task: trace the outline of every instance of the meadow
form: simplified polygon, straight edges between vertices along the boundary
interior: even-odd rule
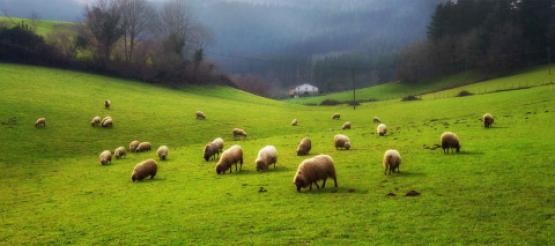
[[[188,87],[177,90],[131,81],[71,71],[0,63],[0,204],[0,244],[10,245],[59,244],[272,244],[553,244],[555,228],[555,200],[552,195],[555,188],[555,140],[555,90],[551,84],[524,89],[483,94],[467,97],[434,97],[412,102],[401,102],[397,99],[363,104],[355,110],[348,106],[316,107],[262,98],[227,87]],[[305,158],[294,155],[297,142],[308,135],[314,144],[310,156],[322,153],[331,155],[335,161],[339,187],[298,193],[292,181],[298,164]],[[125,146],[133,139],[152,142],[155,148],[166,143],[170,148],[169,161],[159,162],[159,172],[154,180],[132,184],[130,177],[134,164],[148,158],[155,158],[155,151],[130,155],[107,166],[99,165],[98,155],[102,150]],[[213,162],[204,161],[202,154],[204,144],[216,137],[224,137],[226,147],[239,143],[245,151],[245,165],[240,173],[216,175]],[[259,149],[268,144],[276,145],[279,153],[277,168],[261,174],[255,171],[254,160]],[[461,137],[462,151],[458,154],[445,154],[439,149],[432,150],[426,147],[439,143],[439,135],[444,131],[454,131]],[[391,148],[399,150],[403,159],[399,174],[384,176],[381,162],[384,151]],[[88,121],[95,115],[111,115],[115,121],[112,129],[91,128]],[[353,148],[348,151],[334,150],[332,139],[337,132],[351,136]],[[386,137],[376,136],[372,116],[379,116],[390,130]],[[484,112],[490,112],[497,118],[493,128],[484,130],[479,119]],[[245,141],[233,141],[230,131],[235,127],[245,128],[249,135]],[[33,121],[42,116],[47,117],[47,129],[34,129]],[[203,110],[208,118],[203,121],[195,120],[196,110]],[[340,130],[342,122],[352,121],[353,130]],[[105,98],[113,101],[110,111],[103,108]],[[341,121],[331,120],[331,114],[341,112]],[[404,194],[414,189],[421,196],[409,197]],[[298,127],[288,125],[294,117],[300,121]],[[262,186],[268,192],[258,192]]]
[[[45,37],[50,33],[56,29],[60,30],[61,29],[69,28],[76,23],[62,21],[46,20],[38,20],[34,21],[30,19],[26,18],[12,17],[0,16],[0,24],[14,25],[18,24],[23,23],[30,25],[38,35]]]

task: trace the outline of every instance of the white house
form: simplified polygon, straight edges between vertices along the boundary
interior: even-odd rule
[[[312,85],[307,83],[296,86],[295,88],[291,89],[289,93],[291,97],[308,96],[315,96],[319,94],[319,90],[318,87]]]

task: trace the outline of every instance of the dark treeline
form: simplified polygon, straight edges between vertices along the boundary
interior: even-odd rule
[[[98,72],[151,82],[177,86],[189,83],[230,83],[228,78],[217,70],[215,65],[206,61],[203,49],[209,37],[208,32],[196,22],[184,0],[168,0],[158,7],[145,0],[96,0],[85,8],[83,21],[77,25],[65,28],[56,28],[44,38],[34,33],[31,26],[24,23],[0,26],[0,59],[7,61],[44,65]]]
[[[460,0],[444,2],[438,5],[428,27],[427,40],[420,42],[414,43],[403,50],[398,65],[398,76],[402,81],[414,83],[421,82],[434,77],[470,70],[481,72],[485,77],[496,76],[507,73],[517,68],[546,63],[550,47],[555,49],[555,2],[551,0]]]

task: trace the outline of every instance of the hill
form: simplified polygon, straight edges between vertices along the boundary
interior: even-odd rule
[[[36,21],[29,19],[25,18],[13,17],[0,16],[0,23],[5,23],[9,25],[14,25],[19,24],[23,22],[31,26],[35,29],[36,33],[44,37],[55,29],[65,28],[69,28],[75,24],[71,22],[58,21],[48,20],[36,20]]]
[[[355,111],[345,106],[327,107],[310,107],[266,99],[225,87],[189,87],[182,90],[172,90],[141,83],[90,74],[28,66],[0,64],[0,168],[4,174],[0,176],[0,244],[325,244],[479,244],[502,244],[523,243],[544,245],[553,243],[555,201],[552,197],[555,160],[554,156],[555,90],[545,86],[460,98],[453,97],[413,102],[387,101],[363,104]],[[328,187],[318,191],[297,193],[291,181],[298,165],[304,158],[295,155],[295,146],[303,136],[311,136],[313,143],[312,154],[325,153],[333,157],[337,168],[339,188]],[[104,167],[98,163],[97,156],[103,149],[113,149],[135,139],[170,146],[169,160],[160,164],[159,173],[154,180],[132,184],[130,178],[132,167],[141,160],[156,157],[154,152],[135,154]],[[224,137],[227,147],[240,143],[245,153],[243,172],[216,176],[213,163],[201,159],[204,143],[218,136]],[[253,164],[257,151],[266,144],[274,144],[279,152],[277,169],[257,174]],[[462,153],[449,155],[423,147],[436,144],[441,133],[447,130],[456,132],[462,140]],[[384,176],[381,161],[384,150],[398,148],[403,158],[400,175]],[[341,132],[351,136],[353,150],[337,152],[332,145],[333,135]],[[95,115],[111,115],[114,119],[114,129],[91,128],[88,121]],[[377,137],[371,119],[376,114],[388,125],[390,132],[387,137]],[[496,118],[495,128],[483,129],[478,119],[485,112],[492,112]],[[250,135],[245,141],[232,141],[231,134],[232,127],[243,127]],[[40,116],[46,116],[48,123],[47,129],[34,129],[33,122]],[[208,118],[204,121],[194,120],[196,110],[203,110]],[[340,126],[346,119],[353,123],[353,130],[341,131]],[[342,114],[342,121],[334,121],[329,118],[334,111]],[[103,100],[109,98],[113,104],[110,110],[103,109]],[[419,197],[406,197],[405,193],[412,190],[420,192]],[[299,118],[298,128],[288,125],[292,118]],[[258,192],[262,186],[268,192]]]
[[[398,81],[386,83],[356,90],[356,97],[358,101],[377,101],[397,99],[411,95],[418,96],[422,96],[427,99],[450,97],[456,96],[461,90],[467,90],[476,94],[483,94],[500,90],[507,90],[525,87],[531,87],[549,84],[555,80],[555,66],[552,66],[553,73],[551,76],[548,71],[549,66],[540,66],[515,72],[514,74],[484,81],[477,82],[479,75],[469,72],[445,77],[421,84],[405,84]],[[344,91],[315,97],[308,97],[289,99],[290,102],[302,104],[318,104],[327,99],[335,100],[344,103],[352,101],[352,91]]]

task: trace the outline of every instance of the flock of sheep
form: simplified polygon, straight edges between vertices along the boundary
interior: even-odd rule
[[[318,181],[324,181],[320,187],[324,188],[328,178],[333,179],[335,187],[337,187],[337,178],[333,158],[328,155],[321,154],[302,161],[298,167],[293,181],[299,193],[303,187],[312,190],[313,183],[319,189]],[[232,174],[234,165],[236,173],[242,169],[243,161],[243,151],[240,145],[234,145],[224,151],[224,139],[217,138],[205,145],[203,158],[207,161],[217,160],[216,169],[216,174],[225,174],[228,170]],[[113,151],[107,150],[102,151],[99,156],[99,161],[101,165],[111,164],[112,158],[120,159],[127,155],[127,150],[131,152],[146,152],[151,150],[151,143],[135,140],[130,142],[127,149],[121,145]],[[272,164],[275,169],[278,158],[278,153],[275,146],[269,145],[262,148],[258,153],[255,163],[257,171],[266,171]],[[131,178],[133,182],[142,180],[146,178],[154,178],[158,169],[158,163],[152,159],[148,159],[139,163],[134,167]],[[389,175],[393,172],[400,172],[401,156],[397,150],[391,149],[384,152],[383,161],[384,174]],[[458,136],[452,132],[444,132],[440,137],[441,147],[446,154],[450,151],[460,152],[461,145]],[[350,137],[338,133],[334,138],[334,145],[336,149],[350,150],[351,146]],[[309,154],[313,144],[309,137],[303,137],[297,147],[296,152],[298,156],[304,156]],[[91,121],[91,126],[112,127],[113,121],[110,116],[103,117],[95,116]],[[385,136],[387,132],[387,127],[378,117],[374,117],[373,122],[378,125],[376,129],[377,136]],[[157,150],[157,155],[161,161],[167,160],[169,148],[163,144]],[[238,128],[233,128],[232,133],[234,139],[244,139],[248,136],[245,130]],[[481,119],[485,128],[490,128],[494,122],[492,114],[486,113]],[[36,120],[35,128],[46,128],[46,118],[42,117]],[[195,119],[202,120],[206,119],[205,113],[198,111]],[[351,122],[344,122],[342,130],[351,129]],[[332,115],[332,120],[338,120],[342,117],[338,112]],[[104,104],[106,109],[110,108],[111,102],[107,99]],[[294,119],[291,123],[292,127],[298,125],[298,120]]]

